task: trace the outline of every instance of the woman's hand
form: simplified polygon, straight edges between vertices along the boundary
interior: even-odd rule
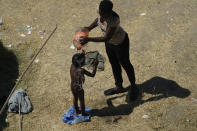
[[[80,37],[79,40],[81,45],[83,45],[89,42],[89,38],[87,37]]]
[[[93,22],[92,24],[91,22],[91,25],[87,27],[83,27],[86,28],[90,33],[91,30],[98,26],[98,18],[96,18]]]

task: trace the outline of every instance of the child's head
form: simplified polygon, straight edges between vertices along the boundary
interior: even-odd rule
[[[85,63],[85,55],[82,53],[77,53],[73,55],[72,60],[72,64],[76,67],[78,68],[83,66]]]
[[[102,18],[106,18],[109,17],[112,11],[113,7],[113,3],[109,0],[103,0],[100,2],[99,9],[99,13]]]

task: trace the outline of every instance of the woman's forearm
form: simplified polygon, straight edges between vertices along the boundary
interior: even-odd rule
[[[90,26],[86,27],[89,31],[90,31],[99,25],[96,23],[98,22],[98,18],[96,18]]]
[[[109,27],[111,28],[107,28],[106,33],[103,37],[88,37],[88,41],[97,42],[104,42],[109,41],[112,37],[115,31],[116,27]]]
[[[107,37],[88,37],[88,41],[95,42],[104,42],[108,40]]]

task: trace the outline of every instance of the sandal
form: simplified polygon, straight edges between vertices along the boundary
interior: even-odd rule
[[[122,93],[127,91],[122,87],[114,87],[116,88],[112,88],[104,91],[104,93],[106,96],[111,95]]]

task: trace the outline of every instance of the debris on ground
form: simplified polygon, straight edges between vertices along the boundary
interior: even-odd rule
[[[145,13],[141,13],[140,16],[145,16],[147,14]]]
[[[33,62],[38,63],[39,61],[39,59],[37,59]]]
[[[3,20],[1,16],[0,19],[0,28],[3,24]]]
[[[74,45],[73,44],[69,47],[72,49],[75,49]]]
[[[31,34],[31,30],[29,30],[27,34],[30,35]]]
[[[188,98],[188,101],[192,101],[190,102],[197,104],[197,99],[193,98]]]
[[[19,35],[22,37],[26,37],[26,35],[24,34]]]
[[[147,115],[144,115],[141,117],[146,119],[150,117]]]
[[[27,34],[30,35],[32,34],[32,29],[33,29],[30,25],[26,25],[26,27],[20,28],[16,28],[16,31],[27,31]],[[25,37],[25,36],[21,34],[21,37]]]
[[[44,34],[45,32],[45,30],[43,30],[39,31],[40,34]]]
[[[13,46],[10,44],[5,46],[8,48],[11,48]]]

